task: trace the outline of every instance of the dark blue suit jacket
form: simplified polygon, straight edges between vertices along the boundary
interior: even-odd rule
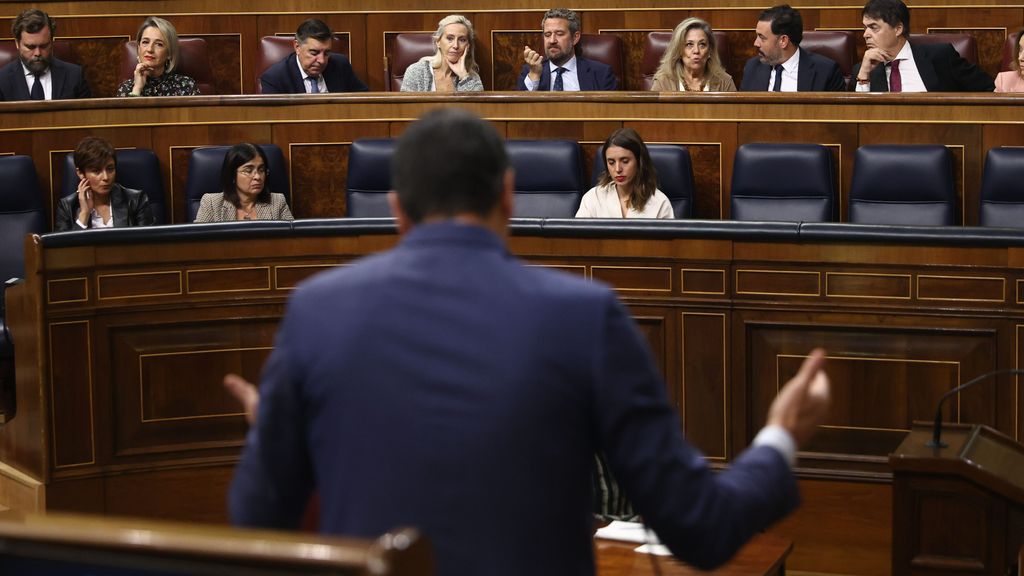
[[[798,500],[795,479],[780,453],[768,446],[748,450],[725,471],[712,474],[702,455],[683,441],[680,423],[648,348],[628,314],[608,288],[554,271],[525,266],[507,252],[501,239],[484,228],[447,222],[416,226],[394,249],[318,276],[299,287],[293,295],[263,373],[257,423],[250,433],[230,491],[230,516],[237,525],[296,527],[313,487],[319,491],[321,529],[326,533],[372,537],[403,524],[422,529],[435,548],[439,575],[593,574],[591,471],[595,451],[603,450],[635,507],[675,554],[703,568],[723,561],[749,537],[793,508]]]
[[[601,62],[576,57],[577,74],[581,91],[609,91],[617,89],[617,80],[610,66]],[[543,61],[540,81],[536,91],[549,91],[551,87],[551,73],[548,59]],[[526,90],[525,81],[530,68],[524,64],[517,82],[517,90]]]
[[[916,45],[911,42],[911,50],[921,78],[929,92],[992,92],[994,88],[994,80],[979,67],[962,58],[951,44]],[[880,65],[872,70],[869,76],[871,92],[888,92],[889,88],[885,67]],[[857,84],[856,80],[861,63],[857,63],[852,72],[849,90],[854,91]]]
[[[52,100],[65,99],[90,98],[91,93],[83,75],[81,67],[71,63],[64,62],[54,57],[50,63],[51,76]],[[0,70],[0,101],[13,101],[30,100],[30,93],[19,58],[15,58]]]
[[[800,48],[797,90],[801,92],[808,91],[846,91],[846,83],[838,64],[830,58]],[[746,63],[739,91],[767,91],[772,67],[762,63],[756,55]]]
[[[299,72],[296,55],[294,52],[283,60],[269,67],[260,77],[262,94],[295,94],[308,92],[308,86],[303,80]],[[328,92],[334,93],[343,92],[358,92],[367,91],[368,87],[356,76],[347,58],[343,54],[331,53],[323,75]]]

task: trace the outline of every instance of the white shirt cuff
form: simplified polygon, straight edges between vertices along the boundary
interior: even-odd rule
[[[88,229],[88,226],[82,224],[78,218],[75,218],[75,223],[78,225],[79,229],[86,230],[84,229]]]
[[[765,445],[773,448],[781,454],[787,462],[791,469],[796,463],[796,446],[795,441],[789,432],[784,427],[777,425],[763,427],[752,442],[752,446],[758,446]]]
[[[533,81],[528,76],[524,78],[524,85],[528,91],[535,91],[539,85],[540,81]]]
[[[861,83],[857,82],[856,78],[854,78],[850,81],[857,83],[855,90],[857,92],[870,92],[870,83]]]

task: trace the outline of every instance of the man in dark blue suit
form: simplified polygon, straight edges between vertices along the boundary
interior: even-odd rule
[[[45,100],[88,98],[91,94],[80,67],[53,57],[53,36],[57,24],[43,11],[36,9],[27,9],[14,19],[12,33],[20,57],[0,69],[0,101]]]
[[[294,53],[268,68],[260,77],[262,94],[283,94],[356,92],[367,91],[368,87],[356,76],[349,61],[343,54],[330,54],[333,33],[323,20],[310,19],[303,22],[297,30],[294,42]]]
[[[594,452],[604,451],[620,483],[646,521],[676,556],[707,569],[726,561],[749,537],[795,508],[799,497],[791,467],[797,448],[812,435],[828,404],[828,380],[822,369],[823,352],[816,350],[771,406],[767,425],[727,470],[713,474],[702,455],[682,439],[682,427],[646,343],[610,288],[551,270],[527,266],[508,253],[505,242],[513,206],[514,177],[500,137],[489,124],[464,110],[446,108],[431,111],[405,131],[393,158],[391,203],[402,239],[396,248],[309,279],[294,292],[263,373],[257,414],[230,490],[230,514],[237,525],[295,528],[314,487],[319,493],[321,529],[327,533],[370,537],[404,524],[420,528],[435,547],[438,575],[590,574],[594,573],[590,482]],[[225,384],[240,387],[251,402],[259,397],[251,386],[230,375]]]
[[[917,45],[909,42],[910,28],[910,12],[902,0],[868,0],[862,11],[866,49],[862,61],[854,67],[850,89],[861,92],[993,92],[995,82],[988,74],[959,55],[951,44]]]
[[[610,66],[603,63],[575,56],[575,47],[581,38],[581,25],[579,17],[574,11],[562,8],[548,10],[542,19],[542,28],[546,59],[528,46],[524,47],[524,57],[525,63],[517,82],[517,90],[542,91],[586,91],[603,90],[608,91],[617,89],[617,81]]]
[[[742,91],[779,91],[783,92],[808,91],[843,91],[846,87],[845,80],[837,63],[831,59],[798,47],[803,37],[802,17],[799,11],[787,5],[779,5],[763,11],[757,19],[755,45],[759,54],[746,62],[740,89]]]

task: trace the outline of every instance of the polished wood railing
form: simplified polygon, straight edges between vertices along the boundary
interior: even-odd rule
[[[689,440],[703,450],[713,465],[725,465],[752,439],[777,391],[814,345],[827,348],[835,405],[828,422],[799,458],[805,507],[776,530],[797,543],[791,568],[823,571],[841,561],[848,573],[875,574],[888,571],[890,478],[886,459],[915,420],[928,419],[940,394],[984,371],[1019,366],[1024,355],[1024,237],[1014,231],[968,228],[895,228],[829,224],[707,222],[622,222],[516,221],[510,249],[529,261],[611,284],[630,308],[658,363]],[[0,504],[13,508],[66,510],[224,521],[224,493],[246,429],[239,407],[220,387],[224,372],[237,372],[256,380],[291,289],[310,274],[395,245],[397,238],[390,220],[343,219],[160,227],[53,234],[26,241],[26,282],[7,291],[8,323],[16,341],[17,400],[0,432]],[[974,387],[949,406],[946,420],[987,424],[1019,442],[1024,434],[1020,381],[1006,376],[987,387]]]

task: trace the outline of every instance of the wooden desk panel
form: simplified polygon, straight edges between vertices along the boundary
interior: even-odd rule
[[[747,235],[732,223],[695,223],[707,232],[694,235],[688,223],[653,223],[679,229],[679,235],[614,235],[551,221],[543,226],[518,226],[510,249],[531,262],[610,282],[631,309],[665,377],[669,395],[682,416],[685,435],[717,465],[724,465],[745,447],[762,423],[768,404],[812,346],[826,346],[836,406],[817,438],[800,455],[799,474],[813,489],[806,508],[780,528],[782,535],[800,538],[791,568],[826,572],[841,557],[857,573],[873,573],[887,564],[888,514],[862,510],[887,492],[886,457],[915,419],[927,418],[938,394],[981,373],[1017,365],[1024,354],[1023,250],[1016,242],[957,246],[894,239],[892,243],[842,241],[840,237],[798,241],[795,224],[773,239]],[[255,380],[292,286],[312,273],[394,245],[393,233],[344,232],[352,221],[339,221],[336,234],[298,235],[286,225],[269,237],[224,235],[198,240],[133,240],[131,244],[48,247],[29,241],[27,283],[8,290],[8,321],[17,345],[17,413],[0,430],[0,504],[19,508],[58,509],[223,521],[224,492],[246,428],[238,407],[221,390],[222,373],[231,369]],[[1024,432],[1020,381],[1008,378],[972,389],[948,406],[947,420],[985,423],[1019,440]],[[851,535],[841,525],[853,519],[867,531]],[[93,232],[93,239],[135,230]]]

